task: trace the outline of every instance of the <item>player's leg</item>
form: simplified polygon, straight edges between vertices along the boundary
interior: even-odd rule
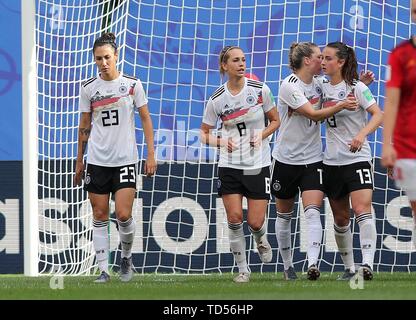
[[[133,275],[132,264],[132,255],[131,250],[135,234],[136,224],[132,216],[132,207],[136,190],[132,188],[123,188],[118,190],[115,194],[116,218],[117,216],[118,229],[121,245],[120,279],[121,281],[125,282],[130,281]]]
[[[350,202],[349,197],[350,196],[346,195],[338,199],[329,199],[330,204],[332,211],[334,219],[334,234],[338,250],[339,253],[344,264],[345,269],[344,274],[339,277],[338,280],[349,280],[354,276],[356,271],[355,268],[353,252],[353,239],[351,230],[350,217]]]
[[[233,168],[218,167],[218,195],[222,198],[227,217],[230,246],[232,252],[240,274],[234,278],[234,281],[240,283],[249,282],[250,272],[247,262],[246,255],[246,242],[243,227],[243,214],[242,201],[243,195],[242,174],[242,170],[232,169]]]
[[[320,274],[318,267],[318,261],[322,239],[323,231],[320,215],[320,211],[324,195],[323,190],[324,190],[323,177],[323,164],[322,161],[310,164],[309,164],[303,169],[303,173],[300,182],[300,187],[302,200],[307,227],[307,234],[308,244],[307,248],[308,266],[307,278],[310,280],[316,280],[319,278]]]
[[[266,215],[268,203],[269,200],[261,199],[248,199],[248,207],[247,222],[249,226],[249,229],[252,234],[255,241],[256,242],[259,255],[262,262],[267,263],[271,262],[272,258],[272,250],[267,238],[267,222]]]
[[[322,202],[324,194],[321,190],[309,190],[302,192],[302,199],[307,226],[307,234],[308,244],[307,249],[308,265],[308,269],[307,276],[309,280],[316,280],[319,278],[320,274],[318,267],[318,261],[322,239],[323,230],[321,221],[320,216],[320,209]]]
[[[352,208],[354,212],[356,221],[359,226],[360,243],[362,254],[362,264],[361,271],[365,280],[371,280],[373,276],[372,275],[373,265],[376,248],[377,233],[376,231],[375,220],[371,211],[372,194],[373,194],[372,189],[363,189],[350,192]]]
[[[89,191],[89,197],[91,204],[93,212],[93,244],[96,256],[98,267],[100,271],[100,275],[95,282],[99,283],[103,283],[109,281],[109,269],[108,265],[109,243],[108,229],[109,219],[109,194],[96,194]]]
[[[259,255],[262,262],[267,263],[271,262],[272,258],[272,250],[267,238],[267,214],[268,203],[270,199],[270,169],[268,166],[248,173],[246,169],[242,178],[244,189],[244,195],[247,199],[248,203],[248,208],[247,221],[249,229],[257,245]]]
[[[345,185],[343,167],[324,165],[324,181],[325,191],[328,197],[334,219],[334,234],[339,253],[344,264],[345,269],[344,274],[338,277],[338,280],[350,280],[354,275],[356,270],[355,269],[353,251],[353,239],[350,224],[350,204],[348,192]]]
[[[394,173],[394,178],[397,186],[404,190],[409,200],[412,211],[413,219],[413,229],[412,238],[414,247],[416,248],[416,159],[400,159],[396,161]]]
[[[119,236],[121,244],[120,281],[127,282],[133,278],[132,257],[131,250],[135,234],[136,224],[132,216],[132,209],[136,191],[136,165],[128,165],[115,169],[113,177],[113,189],[115,200],[115,212],[117,220]]]
[[[351,203],[355,218],[359,226],[360,243],[362,254],[362,265],[359,270],[359,273],[362,274],[365,280],[371,280],[373,276],[372,274],[374,258],[376,247],[377,235],[375,223],[375,220],[372,213],[372,197],[373,193],[372,168],[371,163],[364,161],[345,166],[345,174],[348,178],[347,187],[350,193]]]
[[[283,275],[286,280],[293,280],[297,279],[292,260],[291,239],[291,220],[294,208],[295,198],[299,191],[298,186],[300,172],[302,171],[301,166],[293,166],[274,161],[271,184],[271,193],[275,196],[276,206],[276,214],[275,231],[277,239],[279,252],[282,258],[284,269]]]
[[[414,248],[416,248],[416,192],[415,190],[414,197],[415,200],[410,200],[410,204],[412,209],[413,221],[413,222],[412,240]]]
[[[250,271],[248,267],[246,256],[246,242],[243,229],[243,223],[242,194],[223,194],[222,198],[227,217],[229,232],[230,248],[232,252],[239,271],[239,275],[233,279],[236,282],[248,282],[249,280]]]
[[[109,223],[109,200],[111,189],[111,168],[87,164],[86,169],[86,176],[84,182],[84,188],[88,193],[93,213],[93,244],[96,255],[97,262],[100,272],[100,276],[94,281],[97,283],[104,283],[110,280],[108,263],[109,245],[108,227]]]

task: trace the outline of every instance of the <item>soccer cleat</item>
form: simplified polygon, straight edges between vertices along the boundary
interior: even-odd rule
[[[320,272],[316,265],[314,264],[308,268],[307,275],[307,279],[310,280],[317,280],[320,276]]]
[[[270,245],[266,237],[262,237],[262,240],[258,242],[257,247],[258,252],[261,260],[263,263],[268,263],[272,261],[272,250]]]
[[[286,270],[284,270],[283,275],[284,275],[284,279],[288,281],[296,280],[298,278],[293,267],[290,267]]]
[[[106,283],[110,281],[110,275],[108,274],[104,271],[102,271],[100,275],[99,275],[94,282],[97,283]]]
[[[353,272],[349,269],[345,269],[344,273],[342,275],[338,276],[336,280],[343,281],[348,281],[352,279],[355,275],[355,272]]]
[[[238,273],[240,274],[236,276],[233,280],[234,282],[239,283],[246,283],[250,281],[250,273],[246,273],[242,272],[243,273]]]
[[[358,271],[358,274],[363,277],[363,279],[368,281],[373,279],[373,274],[372,270],[370,266],[366,264],[365,264],[361,266]]]
[[[132,257],[130,256],[129,258],[125,257],[121,259],[120,272],[120,280],[123,282],[127,282],[131,280],[133,276],[132,263]]]

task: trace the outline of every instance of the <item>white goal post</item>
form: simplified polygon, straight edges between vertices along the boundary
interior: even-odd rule
[[[229,249],[227,225],[221,200],[216,196],[216,168],[217,150],[199,144],[198,136],[204,107],[208,98],[221,83],[218,67],[218,54],[224,45],[239,45],[246,54],[248,71],[269,85],[273,94],[277,97],[280,81],[289,74],[288,51],[292,41],[313,41],[322,48],[329,42],[340,40],[355,48],[360,70],[372,69],[377,79],[370,87],[380,106],[384,104],[385,66],[390,49],[416,31],[410,22],[409,1],[347,0],[221,0],[217,1],[165,0],[22,0],[23,65],[24,161],[24,221],[25,275],[57,273],[74,274],[93,274],[96,266],[92,240],[92,213],[86,193],[72,182],[77,149],[78,97],[81,82],[97,73],[91,50],[94,40],[107,30],[115,33],[119,49],[119,70],[141,79],[149,98],[149,107],[155,128],[156,152],[159,163],[157,175],[153,178],[140,177],[133,215],[137,223],[136,236],[133,248],[133,263],[137,272],[201,273],[234,271],[234,261]],[[379,163],[382,128],[369,137],[374,159],[375,189],[373,203],[378,235],[375,267],[377,271],[416,270],[416,259],[411,242],[411,219],[406,197],[389,179]],[[326,200],[321,213],[324,235],[320,264],[321,271],[337,271],[342,269],[341,259],[336,252],[330,208]],[[273,200],[268,211],[268,236],[273,248],[273,263],[262,265],[246,228],[248,257],[251,270],[261,272],[279,272],[283,267],[274,233],[275,209]],[[301,206],[297,206],[297,213],[292,221],[292,236],[294,264],[297,270],[306,270],[305,223]],[[110,226],[110,265],[117,267],[120,256],[119,240],[113,211]],[[144,159],[146,150],[141,125],[137,119],[137,145],[140,159]],[[357,225],[353,223],[355,256],[357,263],[361,261]]]

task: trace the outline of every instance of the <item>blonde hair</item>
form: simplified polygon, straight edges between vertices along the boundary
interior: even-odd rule
[[[291,45],[289,53],[289,65],[291,69],[295,72],[301,68],[303,63],[303,59],[306,57],[311,57],[313,53],[313,48],[318,47],[317,45],[311,42],[295,42],[291,44]]]
[[[229,57],[229,52],[233,49],[240,49],[242,52],[242,50],[240,47],[236,46],[225,46],[221,51],[219,57],[219,70],[221,75],[224,75],[225,71],[222,66],[223,63],[226,63]]]

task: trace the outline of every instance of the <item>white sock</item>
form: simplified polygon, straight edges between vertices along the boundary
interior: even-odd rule
[[[339,226],[334,223],[335,238],[340,255],[345,267],[345,269],[349,269],[351,272],[355,272],[354,258],[353,253],[353,239],[351,230],[350,223],[346,226]]]
[[[322,225],[320,218],[320,207],[315,205],[309,205],[304,210],[306,221],[307,226],[308,244],[307,250],[308,264],[308,268],[312,265],[317,265],[319,255],[323,232]]]
[[[108,267],[108,260],[109,244],[108,229],[108,225],[109,221],[103,221],[93,220],[93,244],[96,254],[96,258],[98,266],[101,272],[104,271],[109,274]]]
[[[123,222],[124,221],[117,220],[119,228],[119,233],[121,245],[122,250],[121,255],[122,258],[127,257],[128,259],[131,255],[131,250],[134,238],[135,232],[135,226],[136,226],[135,222],[131,216],[129,219]]]
[[[376,247],[376,236],[377,238],[375,223],[371,213],[363,213],[356,217],[356,220],[359,226],[360,236],[360,242],[362,254],[362,264],[368,264],[373,270],[373,264]]]
[[[247,263],[246,256],[246,243],[244,235],[243,227],[243,223],[236,224],[228,223],[229,232],[230,248],[232,252],[240,273],[250,273]]]
[[[275,230],[280,254],[282,257],[284,268],[286,271],[289,267],[293,266],[292,262],[291,241],[291,219],[293,211],[287,213],[283,213],[277,212],[277,216],[275,224]]]
[[[262,226],[259,230],[253,230],[249,225],[249,230],[253,236],[253,237],[257,244],[265,239],[267,240],[267,234],[266,233],[267,226],[267,221],[265,220]],[[266,236],[266,237],[262,237],[265,236]]]

